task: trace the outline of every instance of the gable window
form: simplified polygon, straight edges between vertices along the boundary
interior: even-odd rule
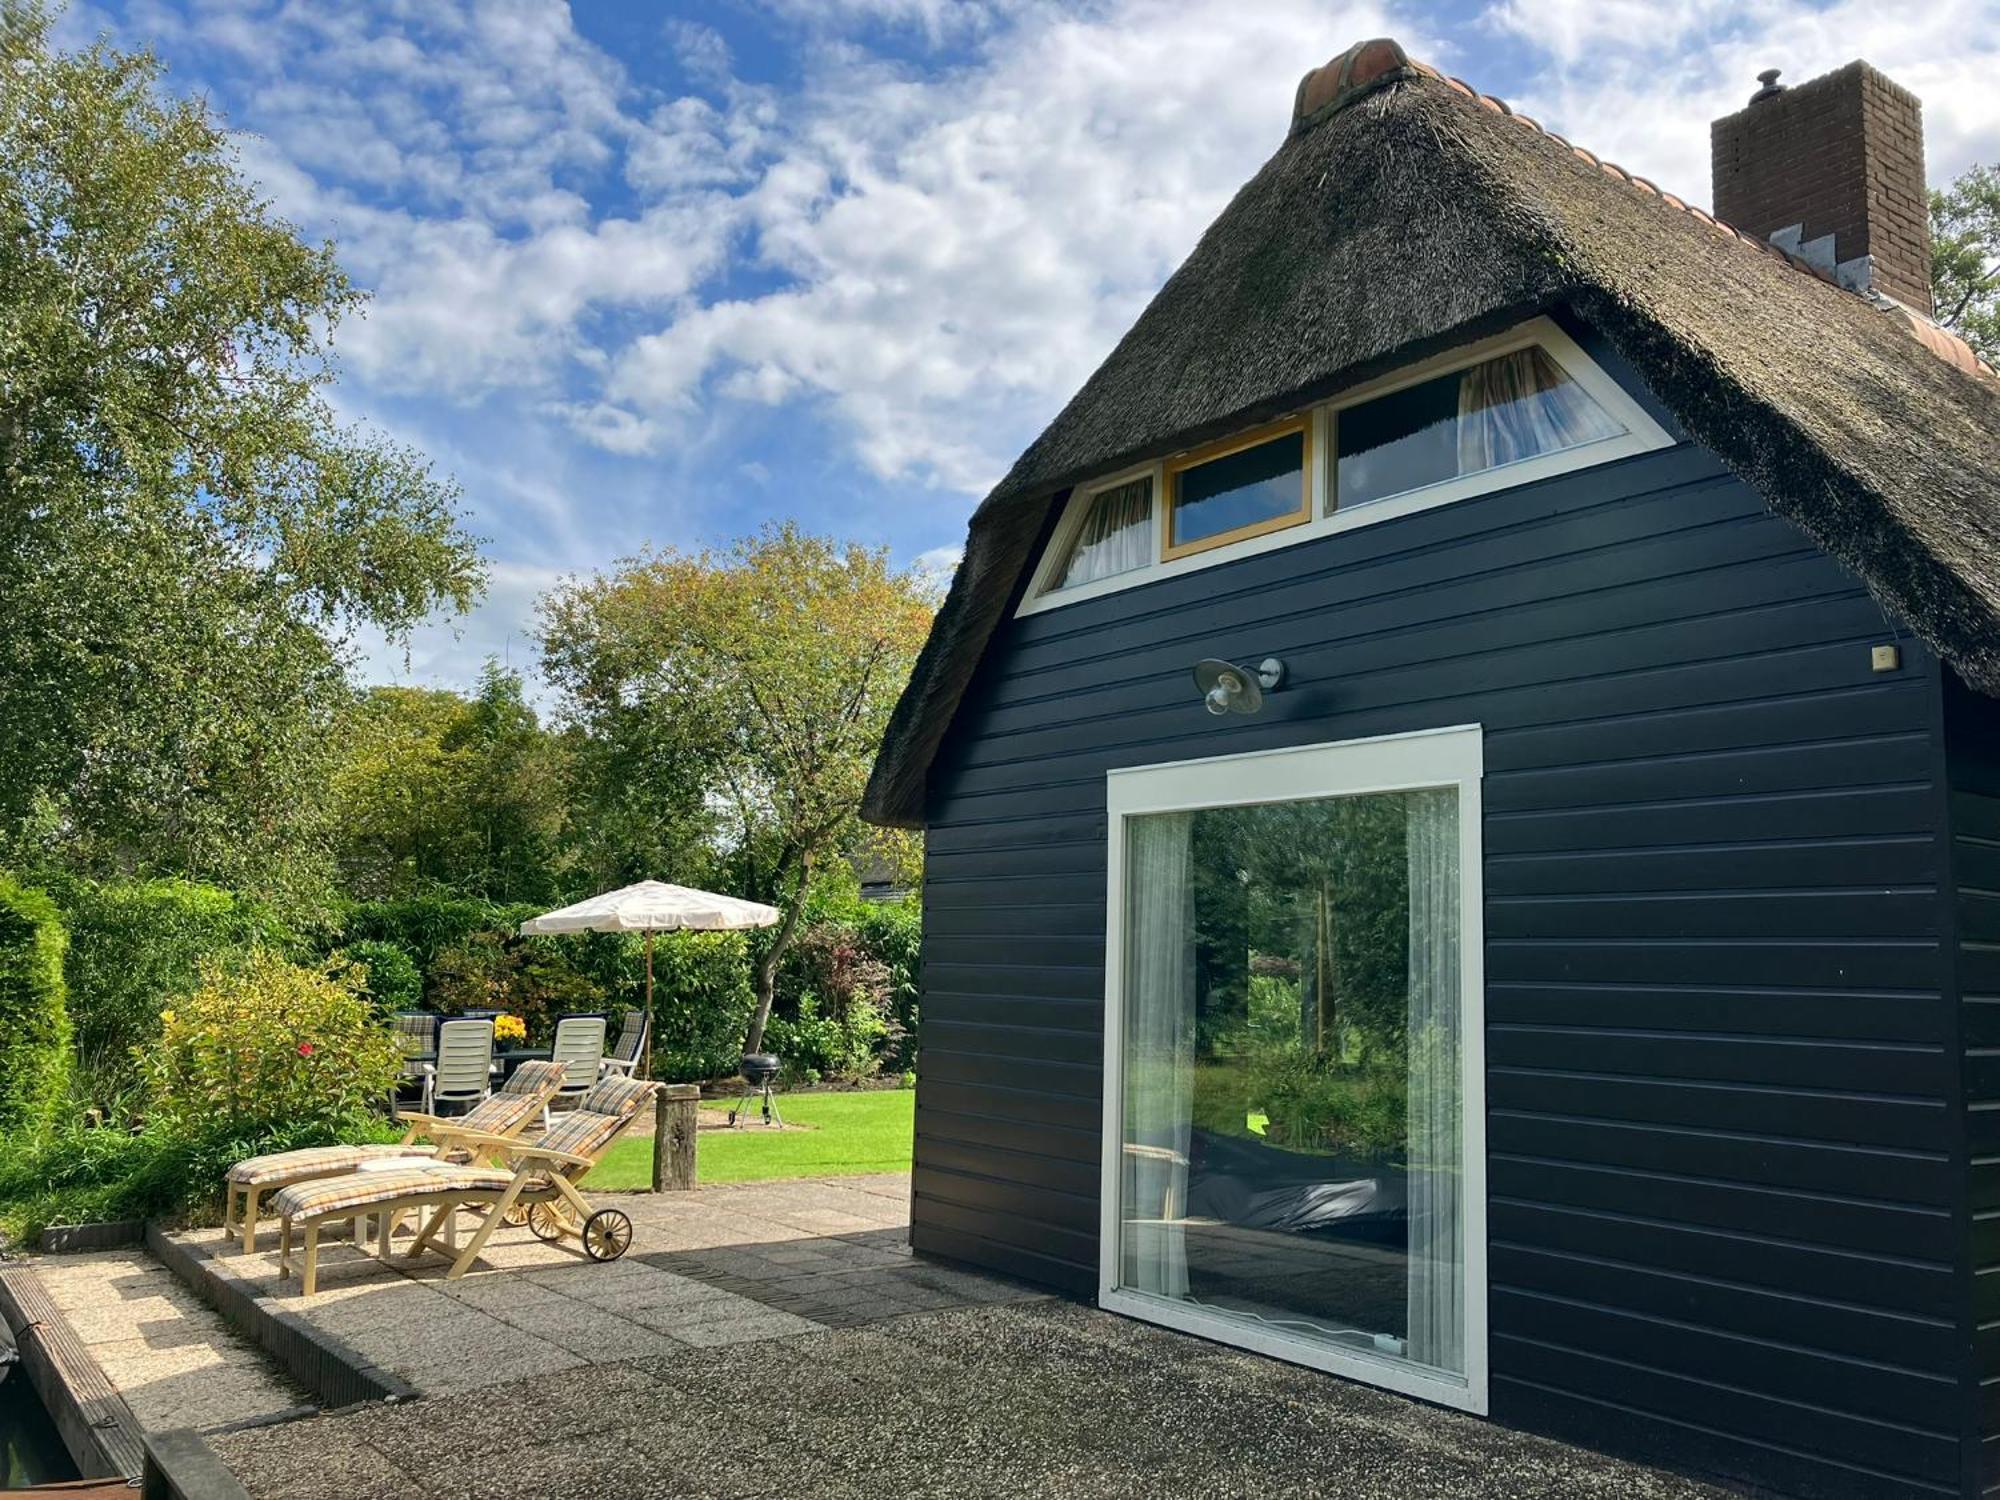
[[[1353,507],[1464,476],[1615,437],[1626,431],[1539,346],[1531,346],[1340,409],[1337,415],[1335,507]]]
[[[1096,492],[1072,541],[1062,569],[1046,587],[1052,591],[1089,583],[1144,567],[1154,560],[1153,477],[1146,475]]]
[[[1066,503],[1018,611],[1033,613],[1341,532],[1671,446],[1675,439],[1551,319],[1541,316],[1500,334],[1419,362],[1280,420],[1077,487]]]
[[[1167,464],[1168,530],[1163,556],[1173,558],[1297,524],[1310,518],[1310,443],[1308,423],[1296,420],[1196,450]]]

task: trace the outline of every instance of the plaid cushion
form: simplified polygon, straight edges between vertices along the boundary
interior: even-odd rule
[[[614,1059],[627,1062],[636,1062],[645,1033],[645,1021],[644,1012],[639,1010],[628,1010],[625,1014],[621,1030],[610,1055]]]
[[[272,1183],[345,1173],[363,1161],[383,1157],[420,1157],[432,1155],[434,1148],[420,1145],[366,1144],[306,1148],[254,1157],[237,1163],[228,1170],[228,1181],[236,1186],[261,1187]]]
[[[622,1077],[609,1077],[600,1081],[579,1101],[578,1110],[610,1115],[623,1119],[635,1113],[641,1104],[649,1100],[660,1085],[653,1082]]]
[[[529,1061],[520,1066],[499,1092],[482,1101],[455,1123],[467,1129],[493,1134],[509,1134],[539,1112],[562,1085],[565,1071],[562,1065],[545,1061]]]
[[[438,1017],[428,1013],[399,1013],[394,1018],[394,1029],[398,1040],[406,1056],[433,1051]]]
[[[539,1138],[537,1145],[582,1156],[594,1156],[654,1092],[657,1087],[654,1083],[613,1076],[608,1077],[594,1085],[576,1107]]]
[[[293,1184],[278,1193],[272,1204],[277,1214],[286,1219],[310,1218],[349,1209],[360,1209],[401,1198],[431,1194],[476,1191],[502,1192],[512,1182],[513,1172],[479,1167],[437,1165],[341,1175]]]

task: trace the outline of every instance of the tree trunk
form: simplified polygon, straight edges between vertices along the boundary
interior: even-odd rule
[[[774,1000],[775,978],[781,960],[796,933],[809,890],[812,859],[810,852],[800,856],[798,877],[771,942],[754,973],[756,1004],[744,1050],[748,1054],[760,1051]]]

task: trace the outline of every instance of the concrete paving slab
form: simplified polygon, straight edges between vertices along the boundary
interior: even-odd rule
[[[664,1329],[672,1338],[697,1348],[710,1348],[763,1342],[794,1337],[802,1333],[822,1331],[820,1325],[787,1313],[768,1311],[756,1315],[730,1318],[701,1324]]]
[[[35,1258],[34,1271],[58,1309],[130,1408],[142,1431],[153,1435],[181,1427],[205,1428],[266,1418],[302,1406],[306,1394],[267,1365],[258,1350],[235,1335],[224,1322],[141,1247]]]
[[[569,1275],[547,1268],[494,1279],[495,1292],[437,1297],[453,1330],[466,1315],[488,1321],[493,1339],[560,1340],[563,1330],[600,1337],[589,1372],[408,1356],[427,1399],[317,1420],[283,1440],[255,1430],[218,1437],[216,1447],[259,1500],[315,1500],[322,1495],[480,1496],[480,1500],[640,1500],[656,1496],[970,1497],[1342,1495],[1344,1500],[1720,1500],[1725,1492],[1075,1305],[1051,1302],[1009,1284],[888,1253],[866,1233],[799,1244],[798,1218],[830,1211],[817,1187],[786,1208],[782,1184],[716,1193],[729,1236],[691,1222],[708,1189],[634,1219],[648,1253]],[[616,1358],[608,1335],[614,1325],[675,1341],[671,1352]],[[906,1179],[844,1190],[899,1215]],[[863,1325],[832,1330],[794,1310],[824,1307]],[[488,1443],[498,1413],[532,1413],[504,1442]],[[547,1341],[527,1363],[586,1358]],[[405,1488],[396,1491],[379,1464],[394,1453]],[[852,1247],[885,1258],[857,1265]],[[511,1309],[499,1287],[523,1289]]]

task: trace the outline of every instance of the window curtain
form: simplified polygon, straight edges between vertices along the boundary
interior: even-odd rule
[[[1191,1133],[1194,1033],[1194,950],[1190,841],[1192,814],[1174,813],[1135,817],[1127,822],[1125,992],[1122,1286],[1171,1298],[1185,1298],[1189,1292],[1184,1228]]]
[[[1081,528],[1057,588],[1090,582],[1141,567],[1152,561],[1152,484],[1148,477],[1103,492],[1096,496]]]
[[[1459,888],[1460,866],[1456,792],[1426,789],[1407,798],[1407,864],[1409,897],[1408,1128],[1408,1355],[1415,1363],[1451,1371],[1463,1371],[1463,1217],[1460,1113],[1461,997]]]
[[[1614,436],[1623,430],[1540,347],[1532,347],[1471,367],[1459,378],[1458,469],[1462,475]]]

